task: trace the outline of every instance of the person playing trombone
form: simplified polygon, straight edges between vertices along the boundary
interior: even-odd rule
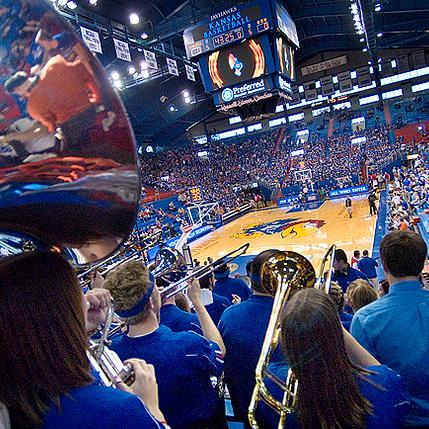
[[[298,398],[296,412],[287,415],[286,422],[287,428],[338,428],[349,429],[360,428],[394,429],[400,427],[410,404],[403,382],[398,374],[380,363],[355,340],[341,325],[337,309],[331,298],[321,290],[310,288],[299,291],[288,301],[281,324],[280,345],[285,361],[272,363],[268,366],[268,370],[280,380],[285,381],[290,367],[298,382]],[[257,418],[261,428],[268,429],[278,429],[279,415],[264,403],[260,403]],[[284,391],[267,377],[264,382],[277,400],[282,401]]]
[[[128,333],[112,343],[112,348],[122,360],[133,358],[140,358],[154,365],[159,388],[160,404],[172,429],[189,429],[224,428],[224,404],[212,384],[211,377],[221,377],[223,369],[224,344],[219,332],[210,317],[201,300],[201,291],[198,281],[194,279],[189,281],[188,296],[192,302],[203,332],[204,337],[191,331],[175,332],[160,323],[161,296],[152,275],[142,262],[130,261],[118,267],[108,274],[103,286],[111,293],[114,303],[115,312],[129,327]]]

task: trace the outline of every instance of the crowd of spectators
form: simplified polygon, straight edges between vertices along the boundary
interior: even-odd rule
[[[426,145],[420,144],[418,150],[420,155],[407,166],[403,166],[399,168],[395,168],[393,172],[393,181],[390,186],[388,198],[389,211],[388,216],[389,228],[403,230],[414,229],[414,225],[418,218],[418,214],[429,207],[429,170],[423,159],[422,153],[426,150]]]
[[[332,187],[345,186],[362,182],[361,167],[364,162],[371,171],[379,171],[387,163],[393,161],[402,153],[404,146],[399,139],[392,144],[389,140],[389,127],[381,126],[380,128],[361,131],[352,136],[348,135],[341,135],[328,138],[318,138],[292,143],[287,139],[277,142],[277,132],[272,132],[238,143],[211,142],[203,146],[186,146],[179,149],[170,149],[154,154],[144,154],[142,162],[143,183],[159,190],[181,192],[195,186],[202,187],[204,200],[219,202],[224,210],[231,210],[247,199],[243,191],[255,181],[263,181],[273,187],[281,188],[298,183],[296,179],[296,173],[302,170],[310,170],[315,187],[322,182]],[[353,144],[352,137],[366,137],[366,142]],[[296,156],[293,152],[301,148],[305,153]],[[203,157],[197,154],[203,151],[208,152]]]
[[[406,101],[398,102],[393,105],[392,113],[393,122],[398,128],[403,126],[413,120],[413,118],[420,120],[420,118],[425,118],[429,117],[429,101],[427,97],[423,97],[417,96],[414,100],[410,101]]]
[[[286,147],[282,145],[279,151],[276,151],[276,131],[244,142],[226,144],[219,142],[212,142],[202,146],[186,146],[179,149],[171,149],[155,154],[145,154],[142,161],[142,176],[144,184],[158,189],[178,192],[185,191],[194,186],[202,188],[203,197],[206,201],[219,202],[225,212],[235,208],[246,200],[243,191],[251,186],[255,180],[264,180],[271,183],[283,175],[287,167]],[[199,156],[198,153],[203,151],[207,152],[207,156]]]

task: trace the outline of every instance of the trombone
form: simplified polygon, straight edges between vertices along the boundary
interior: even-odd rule
[[[154,277],[168,282],[167,278],[171,275],[180,279],[170,283],[165,289],[161,291],[161,296],[163,300],[170,298],[180,293],[188,287],[188,280],[195,278],[200,279],[220,266],[229,263],[247,252],[251,243],[247,243],[207,265],[187,273],[189,266],[185,262],[185,258],[178,250],[169,248],[163,248],[159,250],[155,258],[155,263],[156,267],[151,270]],[[130,365],[124,365],[117,355],[107,347],[111,344],[111,337],[119,332],[125,327],[126,323],[122,322],[112,329],[112,323],[115,316],[112,304],[108,310],[105,323],[101,331],[99,339],[94,340],[90,340],[89,357],[92,368],[97,372],[103,384],[107,386],[113,386],[115,379],[119,376],[125,383],[130,385],[134,380],[134,374]],[[136,251],[136,253],[119,261],[114,265],[105,270],[103,273],[109,272],[118,266],[131,260],[138,260],[142,258]],[[85,275],[92,270],[88,270]]]
[[[278,345],[280,336],[282,315],[286,304],[293,292],[304,288],[315,287],[329,294],[331,284],[332,272],[336,246],[332,245],[326,253],[323,258],[317,283],[314,267],[305,257],[297,253],[289,251],[284,252],[278,251],[264,262],[261,271],[261,280],[264,274],[270,278],[271,291],[274,296],[274,303],[259,359],[256,368],[256,383],[248,410],[248,420],[252,429],[260,429],[255,415],[259,402],[263,401],[280,415],[278,429],[285,428],[287,415],[294,412],[297,408],[298,396],[298,382],[290,368],[286,380],[281,380],[268,370],[268,366],[271,355]],[[285,392],[281,401],[277,399],[270,392],[265,383],[265,377],[270,379]]]
[[[160,249],[166,251],[161,259],[159,264],[152,272],[155,278],[162,278],[170,284],[160,292],[163,300],[166,300],[184,291],[188,286],[188,281],[192,279],[200,279],[213,271],[220,266],[231,262],[240,256],[244,255],[250,246],[250,243],[247,243],[230,252],[207,265],[191,271],[187,273],[187,266],[184,258],[181,253],[174,249]],[[172,273],[177,273],[177,277],[181,277],[179,280],[170,282],[165,278]]]
[[[100,338],[96,340],[90,339],[90,346],[87,354],[92,368],[98,375],[103,385],[109,387],[114,386],[115,378],[120,377],[125,384],[130,385],[135,381],[135,374],[130,364],[125,365],[120,359],[116,353],[107,347],[111,345],[111,341],[108,339],[112,334],[111,327],[114,315],[112,303],[108,309],[105,323],[100,335]]]

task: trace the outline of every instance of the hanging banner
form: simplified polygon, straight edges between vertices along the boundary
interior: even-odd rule
[[[347,56],[343,55],[343,56],[338,57],[325,61],[307,66],[301,68],[301,72],[303,76],[310,75],[308,74],[318,73],[322,71],[331,69],[348,63]]]
[[[95,31],[87,29],[83,27],[80,27],[82,36],[82,38],[89,49],[93,52],[99,53],[103,53],[99,33]]]
[[[193,66],[192,66],[185,64],[186,73],[188,80],[195,81],[195,75],[194,71]]]
[[[126,61],[131,62],[131,56],[129,47],[128,43],[122,41],[117,39],[113,38],[116,54],[117,58]]]
[[[155,55],[154,53],[150,51],[144,50],[144,54],[145,60],[149,69],[153,69],[157,70],[158,68],[157,60]]]
[[[179,76],[177,61],[169,58],[166,58],[168,70],[170,74],[177,76]]]

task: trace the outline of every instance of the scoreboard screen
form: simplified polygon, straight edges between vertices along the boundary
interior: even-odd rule
[[[271,12],[270,4],[269,0],[258,0],[258,1],[232,7],[215,13],[208,18],[197,25],[185,30],[183,38],[188,59],[219,49],[221,47],[240,40],[254,37],[264,32],[274,28],[274,24]]]
[[[206,91],[211,92],[223,88],[261,77],[261,76],[275,72],[274,61],[267,35],[255,39],[247,40],[237,45],[228,46],[204,56],[199,59],[201,73]]]
[[[289,43],[287,43],[283,37],[278,36],[276,40],[276,46],[277,50],[276,55],[276,67],[279,72],[288,79],[292,81],[295,80],[294,55],[294,50]]]

